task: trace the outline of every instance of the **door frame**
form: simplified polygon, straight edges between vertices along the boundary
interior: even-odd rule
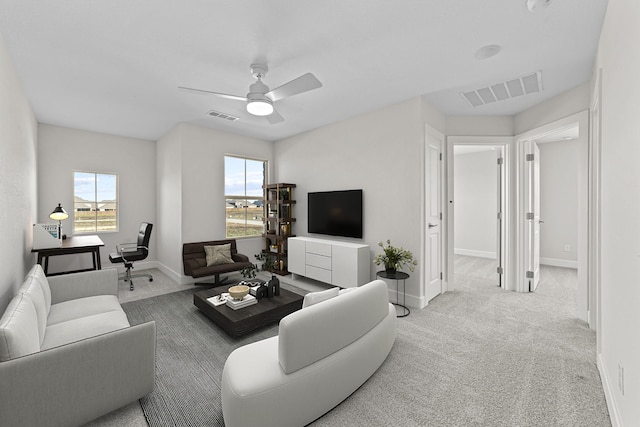
[[[526,139],[518,144],[521,149],[521,159],[523,167],[522,192],[522,197],[519,202],[526,217],[522,224],[523,243],[521,256],[524,270],[517,270],[517,274],[524,275],[522,279],[531,293],[535,291],[540,279],[540,157],[540,151],[535,139]]]
[[[447,142],[446,169],[447,173],[446,186],[446,199],[443,207],[445,211],[446,225],[446,276],[448,285],[454,282],[454,235],[455,231],[454,218],[455,205],[454,194],[454,145],[478,145],[497,146],[502,149],[504,161],[503,166],[504,185],[501,190],[500,199],[503,204],[503,212],[501,236],[501,247],[503,275],[501,283],[501,288],[512,290],[513,276],[513,240],[508,237],[512,235],[510,231],[513,225],[511,202],[513,189],[511,184],[513,171],[512,165],[513,159],[513,138],[502,136],[447,136]]]
[[[601,77],[602,69],[598,69],[593,94],[593,100],[591,105],[589,151],[589,217],[588,224],[589,228],[588,243],[589,251],[588,262],[589,268],[588,279],[588,323],[591,329],[596,330],[597,354],[600,355],[602,351],[602,345],[600,332],[601,328],[601,272],[600,268],[601,252],[600,244],[601,240],[601,140]]]
[[[445,180],[446,176],[445,163],[443,160],[445,156],[444,150],[446,143],[446,139],[443,133],[439,131],[427,124],[425,125],[421,159],[422,167],[422,175],[421,191],[422,195],[421,214],[421,234],[420,238],[421,252],[420,284],[420,309],[428,305],[426,287],[428,283],[428,278],[426,274],[426,266],[429,261],[429,256],[427,244],[427,234],[428,230],[427,225],[428,220],[427,205],[427,179],[429,176],[427,159],[428,147],[430,142],[429,135],[432,134],[438,137],[442,143],[440,146],[440,193],[440,206],[442,213],[442,218],[440,222],[440,272],[442,272],[441,285],[441,294],[445,293],[448,289],[448,285],[444,269],[446,257],[446,240],[445,236],[446,230],[446,217],[444,214]]]
[[[579,133],[578,141],[579,145],[578,230],[578,276],[577,317],[587,322],[587,313],[589,309],[588,272],[589,246],[589,229],[588,225],[589,211],[588,201],[589,187],[589,170],[588,166],[590,145],[589,140],[589,111],[585,110],[517,135],[514,138],[517,150],[517,160],[515,164],[518,196],[524,195],[525,152],[524,148],[526,141],[535,140],[564,129],[578,125]],[[524,259],[525,247],[525,228],[527,224],[526,215],[523,197],[517,197],[518,202],[515,210],[517,227],[516,240],[516,245],[518,256],[516,262],[516,292],[528,292],[528,285],[525,280],[526,263]]]

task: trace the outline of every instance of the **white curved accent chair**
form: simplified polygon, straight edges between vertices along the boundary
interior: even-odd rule
[[[222,404],[225,426],[230,427],[248,427],[255,426],[270,427],[303,426],[318,418],[336,406],[360,387],[385,361],[395,341],[396,333],[396,310],[388,301],[386,282],[376,280],[338,295],[337,289],[307,295],[302,309],[282,319],[279,326],[279,335],[241,347],[232,352],[225,363],[222,381]]]

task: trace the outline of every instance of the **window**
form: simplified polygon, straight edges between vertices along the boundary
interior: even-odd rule
[[[263,215],[264,195],[262,187],[266,180],[267,161],[229,156],[225,156],[225,194],[226,216],[226,234],[227,238],[260,236],[264,233]]]
[[[74,220],[73,225],[74,233],[105,232],[118,230],[118,214],[117,191],[118,177],[114,174],[107,174],[84,172],[74,172]]]

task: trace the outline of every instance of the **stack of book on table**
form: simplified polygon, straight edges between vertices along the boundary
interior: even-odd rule
[[[247,281],[242,281],[237,285],[244,285],[249,286],[250,290],[249,289],[249,294],[253,296],[256,296],[256,292],[258,288],[262,285],[266,283],[265,281],[254,279],[255,280]]]
[[[241,300],[236,300],[232,298],[228,297],[226,300],[226,305],[231,308],[235,310],[249,306],[257,303],[257,299],[252,295],[248,294]]]

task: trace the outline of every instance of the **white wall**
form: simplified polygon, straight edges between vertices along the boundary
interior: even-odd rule
[[[70,214],[70,218],[62,222],[63,234],[73,235],[73,221],[72,216],[74,195],[73,172],[78,171],[118,174],[118,218],[119,230],[114,232],[89,233],[98,235],[106,245],[101,250],[100,258],[104,268],[113,266],[108,259],[109,252],[115,252],[117,243],[135,242],[141,222],[149,222],[155,225],[150,242],[150,254],[146,262],[156,260],[157,235],[156,216],[156,155],[155,142],[42,124],[38,128],[38,156],[39,160],[38,177],[38,222],[53,222],[49,217],[50,212],[60,203]],[[92,266],[90,254],[51,257],[49,263],[49,272],[87,268]]]
[[[275,143],[276,175],[278,181],[295,183],[297,187],[295,191],[297,201],[295,213],[297,219],[294,229],[296,235],[307,236],[307,192],[315,191],[363,189],[364,217],[363,239],[335,238],[339,240],[360,242],[371,246],[371,261],[378,250],[377,243],[389,239],[395,245],[412,251],[416,260],[423,259],[420,250],[422,187],[424,131],[423,112],[420,97],[289,138]],[[419,268],[417,268],[406,282],[407,301],[409,305],[420,306]],[[371,262],[371,278],[375,278],[376,266]]]
[[[454,155],[454,200],[455,204],[454,217],[455,228],[454,239],[454,253],[463,255],[476,256],[495,259],[497,244],[497,156],[496,151],[489,149],[482,151]]]
[[[36,222],[37,208],[37,124],[5,46],[2,36],[0,35],[0,206],[0,234],[2,238],[0,246],[0,309],[2,313],[14,293],[22,283],[25,275],[35,262],[34,255],[30,253],[32,246],[32,224]]]
[[[590,93],[589,81],[571,89],[566,91],[550,99],[514,116],[514,135],[516,135],[579,112],[588,109],[590,105],[589,99]]]
[[[514,136],[514,116],[450,116],[446,118],[446,134],[458,136]]]
[[[580,155],[577,140],[569,140],[538,144],[540,151],[540,218],[545,222],[541,225],[540,238],[540,260],[541,264],[577,268],[578,232],[578,171]],[[570,252],[563,251],[565,244],[570,246]]]
[[[226,231],[224,193],[224,156],[228,154],[248,157],[268,161],[271,169],[273,161],[273,143],[252,138],[236,135],[188,124],[182,123],[158,142],[158,175],[162,176],[158,191],[158,205],[168,211],[162,213],[161,223],[168,228],[162,232],[160,242],[163,246],[159,259],[162,265],[169,269],[167,272],[179,281],[190,281],[191,277],[183,277],[182,254],[182,243],[225,239]],[[261,237],[260,238],[237,239],[238,251],[248,256],[252,262],[256,262],[253,256],[264,247],[264,241]]]
[[[182,269],[181,249],[182,245],[182,159],[181,155],[182,151],[180,135],[180,126],[177,126],[159,140],[156,145],[156,163],[157,185],[156,191],[157,199],[157,218],[158,226],[155,233],[158,244],[157,258],[163,271],[177,280],[181,277]]]
[[[614,426],[636,426],[640,417],[640,332],[640,252],[639,248],[640,234],[640,80],[640,59],[637,42],[640,38],[640,3],[636,0],[609,0],[607,12],[599,46],[598,57],[595,69],[602,68],[601,125],[601,172],[601,326],[598,332],[602,350],[599,356],[599,364]],[[618,387],[618,363],[624,367],[624,395]]]
[[[435,108],[428,102],[424,96],[421,99],[422,119],[423,123],[427,124],[432,128],[436,130],[443,135],[446,134],[446,125],[447,119],[445,115]]]

